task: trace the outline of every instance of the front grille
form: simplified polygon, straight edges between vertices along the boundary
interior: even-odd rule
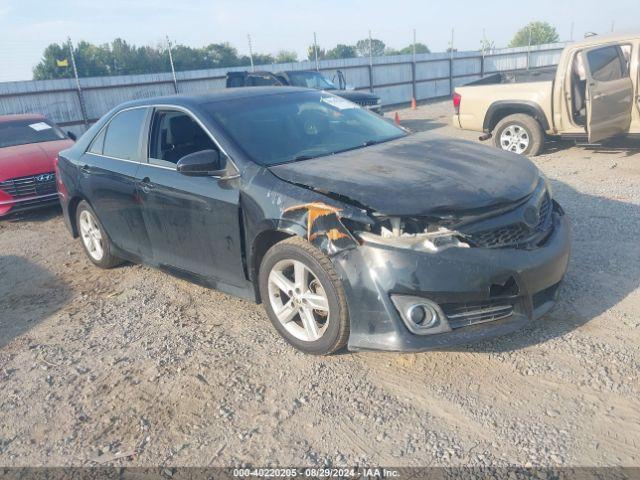
[[[520,223],[513,224],[493,229],[470,234],[468,239],[477,247],[490,248],[500,248],[517,246],[529,243],[533,240],[549,232],[552,226],[552,202],[548,194],[545,194],[539,208],[539,219],[536,225],[532,228]]]
[[[507,300],[502,299],[500,300],[491,300],[483,302],[479,302],[459,304],[442,304],[441,307],[447,318],[449,324],[452,329],[455,329],[476,324],[494,321],[506,318],[512,315],[514,310],[514,305]]]
[[[56,193],[56,182],[54,172],[48,172],[48,173],[31,176],[16,178],[0,182],[0,189],[4,191],[15,198],[21,198],[26,197],[47,195]],[[44,177],[43,180],[39,180],[38,177]],[[46,176],[51,176],[51,178],[46,178]]]

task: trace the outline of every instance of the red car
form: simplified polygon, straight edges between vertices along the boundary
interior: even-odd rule
[[[58,127],[43,116],[37,115],[10,115],[0,116],[0,217],[16,212],[58,202],[54,164],[60,151],[73,146],[73,134],[66,134]]]

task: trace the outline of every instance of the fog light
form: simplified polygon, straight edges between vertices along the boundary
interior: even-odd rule
[[[414,334],[423,335],[447,332],[451,330],[444,314],[437,303],[422,297],[399,295],[392,295],[391,298],[407,328]]]

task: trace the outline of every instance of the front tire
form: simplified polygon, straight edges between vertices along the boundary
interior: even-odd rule
[[[107,234],[95,213],[89,204],[83,200],[78,205],[76,211],[76,223],[81,242],[88,257],[96,266],[106,269],[122,264],[122,260],[112,254],[112,244]]]
[[[343,286],[329,258],[312,245],[298,237],[293,237],[276,244],[266,253],[261,263],[259,274],[259,285],[261,297],[268,315],[275,328],[286,341],[303,352],[316,355],[328,355],[341,349],[346,345],[349,334],[349,324],[348,311]]]
[[[493,137],[495,146],[504,150],[528,156],[535,156],[541,153],[544,147],[544,132],[539,122],[534,118],[526,114],[512,114],[502,119],[495,127]]]

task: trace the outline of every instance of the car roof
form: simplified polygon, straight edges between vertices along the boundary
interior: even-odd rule
[[[0,123],[5,123],[19,121],[28,121],[45,120],[44,115],[40,114],[12,114],[10,115],[0,115]]]
[[[119,108],[160,104],[187,107],[228,100],[259,97],[279,94],[277,95],[314,91],[308,88],[281,86],[266,86],[264,87],[249,87],[229,88],[204,94],[190,95],[184,94],[156,97],[131,101],[122,104]]]
[[[596,35],[590,36],[584,39],[568,45],[573,48],[578,47],[578,48],[585,47],[596,46],[602,44],[612,43],[616,42],[633,41],[640,39],[640,34],[637,33],[633,34],[617,34]]]

